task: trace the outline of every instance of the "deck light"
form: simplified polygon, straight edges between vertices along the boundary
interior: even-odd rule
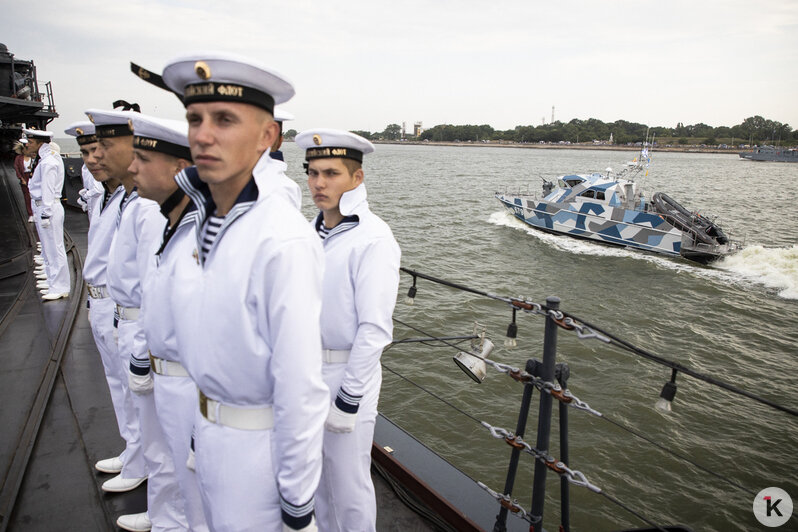
[[[487,366],[484,360],[494,348],[494,344],[488,339],[484,339],[483,348],[479,354],[475,353],[467,353],[462,351],[452,358],[463,372],[476,382],[479,383],[483,382],[487,373]]]
[[[405,298],[405,303],[409,305],[414,305],[414,299],[416,295],[417,291],[416,286],[416,281],[417,279],[415,275],[413,277],[413,285],[409,288],[406,299]]]
[[[474,381],[480,383],[485,379],[487,372],[487,366],[485,362],[494,348],[493,342],[485,337],[485,330],[478,336],[472,340],[471,345],[472,352],[468,353],[461,351],[454,356],[453,359],[460,369]],[[479,325],[475,324],[475,334],[478,326]]]
[[[671,380],[665,383],[660,394],[660,397],[655,404],[655,408],[663,412],[667,413],[672,411],[672,401],[674,400],[677,390],[676,380],[677,370],[673,369]]]
[[[517,342],[516,340],[517,336],[516,313],[516,308],[513,308],[512,320],[508,327],[506,337],[504,341],[504,346],[510,348],[517,347]]]

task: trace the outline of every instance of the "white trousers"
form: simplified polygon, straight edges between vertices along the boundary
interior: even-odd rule
[[[371,450],[377,413],[377,406],[382,377],[379,370],[372,377],[360,403],[353,432],[343,433],[324,432],[322,475],[315,497],[316,520],[319,532],[370,532],[376,530],[376,499],[370,472],[371,462]],[[347,364],[324,363],[323,368],[323,377],[330,390],[332,400],[337,396]]]
[[[59,199],[53,204],[49,227],[45,228],[41,227],[41,219],[37,228],[42,246],[42,252],[45,262],[45,270],[49,286],[48,293],[60,294],[70,292],[70,274],[65,249],[63,235],[64,211]]]
[[[189,529],[184,514],[184,504],[177,480],[173,460],[157,417],[154,394],[150,393],[142,395],[131,392],[138,417],[141,436],[141,444],[148,472],[147,489],[147,511],[154,531],[183,531]],[[118,343],[120,358],[129,362],[131,354],[139,356],[146,351],[146,340],[143,331],[136,320],[120,320],[118,324]]]
[[[199,410],[197,401],[195,409],[195,443],[196,469],[204,510],[209,527],[216,532],[282,532],[280,497],[272,464],[272,430],[240,430],[212,423],[203,417]]]
[[[147,470],[141,445],[138,418],[128,386],[128,366],[124,365],[116,344],[113,325],[114,303],[111,298],[95,299],[90,298],[90,325],[103,365],[118,425],[119,432],[125,443],[125,448],[119,457],[123,460],[122,478],[139,478],[147,476]]]
[[[189,452],[194,420],[194,411],[197,407],[198,395],[196,386],[190,377],[165,376],[154,374],[154,398],[159,421],[172,455],[177,481],[185,503],[185,513],[189,528],[193,532],[207,532],[209,529],[204,516],[196,473],[186,467]]]

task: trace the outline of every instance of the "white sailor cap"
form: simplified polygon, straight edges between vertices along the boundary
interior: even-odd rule
[[[129,136],[133,135],[131,118],[138,113],[131,111],[114,110],[88,109],[85,112],[89,119],[95,126],[95,133],[98,139],[116,137]]]
[[[23,127],[22,131],[27,138],[31,138],[43,140],[51,141],[53,137],[53,132],[43,130],[24,128]]]
[[[281,107],[275,107],[274,112],[274,120],[281,123],[287,121],[294,120],[295,116]]]
[[[65,134],[76,137],[77,142],[81,146],[92,143],[97,142],[97,137],[95,133],[95,125],[89,121],[80,121],[72,124],[66,129],[64,130]]]
[[[137,113],[131,118],[133,126],[133,148],[158,152],[192,161],[187,135],[188,131],[188,124],[184,121],[163,119]]]
[[[303,131],[295,137],[296,144],[301,148],[306,150],[305,160],[309,161],[313,159],[338,157],[352,159],[362,163],[363,155],[373,152],[375,148],[373,144],[363,137],[348,131],[329,129],[316,129]]]
[[[275,105],[288,101],[295,93],[293,86],[284,76],[254,60],[234,54],[221,52],[202,52],[177,58],[169,62],[163,71],[162,79],[170,89],[181,97],[185,106],[197,102],[231,101],[251,104],[264,109],[273,114]]]

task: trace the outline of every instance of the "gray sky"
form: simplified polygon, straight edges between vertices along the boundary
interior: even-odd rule
[[[106,107],[118,98],[140,103],[144,112],[174,119],[184,116],[177,98],[140,81],[129,72],[130,60],[159,73],[170,58],[199,50],[224,50],[250,56],[286,75],[298,94],[284,106],[298,118],[287,126],[299,130],[315,126],[380,131],[388,124],[421,121],[426,128],[439,124],[489,124],[498,130],[550,121],[554,105],[556,120],[597,118],[606,122],[622,119],[652,125],[675,126],[677,122],[732,126],[756,114],[798,127],[798,0],[552,1],[356,0],[352,1],[128,0],[60,0],[37,4],[1,0],[0,40],[19,58],[35,60],[40,80],[52,81],[59,118],[49,126],[59,136],[72,121],[84,119],[85,108]]]

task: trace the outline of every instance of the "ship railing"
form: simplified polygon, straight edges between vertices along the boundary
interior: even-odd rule
[[[532,197],[537,198],[537,194],[529,192],[530,188],[528,183],[523,185],[512,186],[510,185],[505,185],[503,191],[502,189],[496,190],[495,195],[515,196],[522,197]]]
[[[560,531],[570,531],[569,485],[582,487],[627,511],[657,530],[665,530],[588,479],[586,475],[569,467],[568,407],[603,420],[653,445],[674,457],[750,495],[756,495],[751,489],[698,463],[691,457],[678,452],[633,428],[628,423],[596,410],[573,395],[567,387],[570,371],[567,362],[556,363],[558,331],[575,334],[579,340],[592,340],[624,350],[634,355],[670,369],[670,380],[666,381],[657,404],[658,410],[669,411],[677,390],[676,379],[679,373],[798,418],[798,409],[783,405],[636,346],[602,328],[560,309],[560,298],[550,297],[542,304],[526,298],[501,296],[401,267],[401,272],[412,276],[412,281],[405,302],[413,306],[418,293],[417,281],[421,279],[507,304],[513,312],[504,347],[515,347],[518,329],[516,323],[517,313],[540,316],[545,318],[542,360],[528,359],[523,369],[488,359],[494,345],[476,323],[474,334],[467,337],[439,337],[394,318],[395,322],[428,336],[423,339],[396,340],[386,350],[394,345],[411,341],[432,345],[446,345],[457,351],[454,362],[475,381],[482,382],[489,367],[507,376],[524,387],[516,428],[509,430],[478,419],[395,371],[382,362],[383,367],[453,408],[488,430],[493,438],[502,439],[512,448],[503,491],[495,491],[484,483],[474,480],[497,501],[499,511],[493,528],[494,532],[506,532],[507,518],[510,513],[528,522],[530,532],[542,532],[547,471],[551,470],[560,477]],[[530,511],[525,510],[512,495],[520,459],[523,454],[532,456],[535,461]],[[523,439],[534,392],[539,392],[537,433],[534,447]],[[549,454],[554,399],[559,402],[559,460]],[[470,353],[461,350],[460,346],[450,341],[455,338],[472,340]]]

